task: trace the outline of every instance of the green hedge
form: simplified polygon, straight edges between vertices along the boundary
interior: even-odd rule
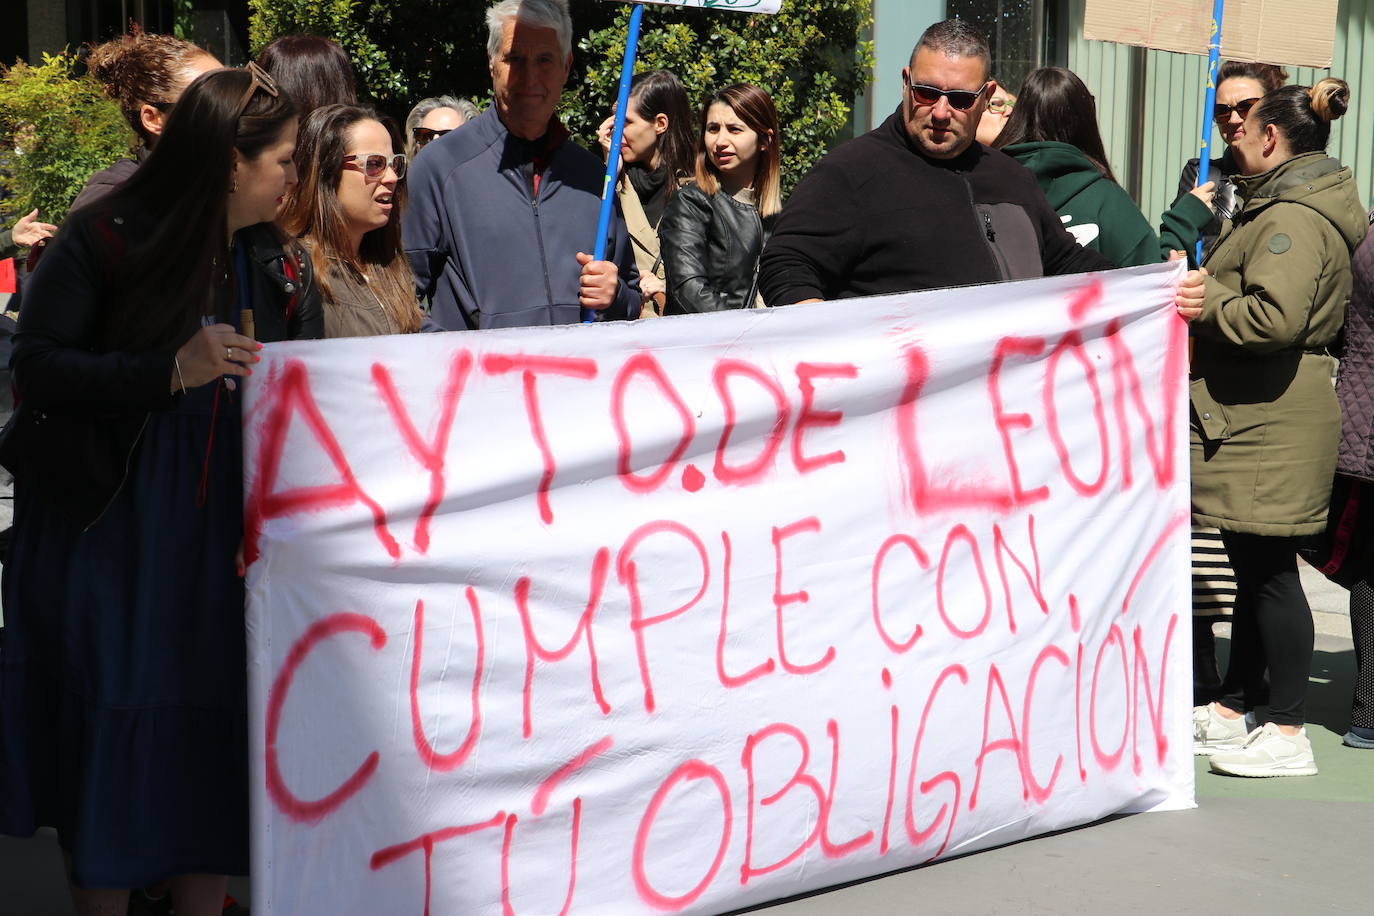
[[[0,142],[4,142],[0,172],[0,218],[7,226],[36,207],[43,221],[59,223],[65,218],[71,203],[93,173],[132,153],[134,136],[115,104],[104,96],[97,82],[88,76],[73,77],[76,55],[66,53],[55,56],[45,55],[41,64],[20,62],[0,72]]]
[[[784,187],[789,190],[827,149],[845,136],[855,96],[866,83],[873,63],[871,42],[860,40],[872,20],[872,0],[786,0],[778,15],[751,15],[732,12],[647,5],[637,70],[672,69],[682,80],[694,102],[713,90],[735,82],[754,82],[774,96],[783,129]],[[490,94],[483,16],[488,0],[250,0],[250,43],[254,54],[280,34],[308,33],[333,37],[348,51],[357,70],[361,93],[400,121],[420,98],[447,93],[485,100]],[[630,5],[599,0],[569,0],[575,28],[574,68],[560,111],[566,123],[583,144],[594,149],[596,127],[613,109]]]

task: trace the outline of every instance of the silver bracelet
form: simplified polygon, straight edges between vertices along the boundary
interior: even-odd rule
[[[186,387],[184,382],[184,378],[182,374],[177,356],[174,353],[174,364],[178,378],[182,393],[186,394]]]

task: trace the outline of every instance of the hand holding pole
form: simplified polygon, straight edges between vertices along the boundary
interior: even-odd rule
[[[620,165],[620,152],[644,8],[642,4],[636,2],[631,13],[619,87],[619,92],[609,150],[596,238],[593,253],[593,261],[606,260],[610,225],[613,214],[615,187]],[[582,323],[590,323],[596,321],[596,311],[586,308],[582,308]]]

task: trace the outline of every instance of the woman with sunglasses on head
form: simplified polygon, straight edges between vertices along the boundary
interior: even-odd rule
[[[1211,249],[1220,233],[1224,220],[1231,218],[1237,207],[1236,188],[1231,178],[1240,173],[1230,147],[1244,134],[1246,117],[1253,106],[1268,93],[1281,88],[1288,78],[1287,72],[1278,66],[1255,62],[1225,61],[1218,70],[1216,98],[1213,113],[1214,122],[1226,148],[1220,157],[1210,159],[1207,178],[1215,187],[1213,203],[1215,215],[1202,234],[1204,253]],[[1197,183],[1199,159],[1189,159],[1182,170],[1176,202],[1192,191]],[[1187,250],[1190,260],[1195,256],[1191,244]]]
[[[27,836],[43,825],[54,826],[68,858],[73,897],[79,916],[125,913],[130,889],[169,879],[177,916],[219,914],[228,875],[248,872],[248,768],[243,580],[235,557],[242,541],[241,393],[234,380],[251,373],[260,346],[243,328],[245,313],[286,308],[286,290],[259,301],[242,253],[245,234],[271,220],[295,179],[296,111],[288,98],[251,67],[206,73],[189,86],[146,163],[113,193],[70,217],[32,278],[14,347],[13,372],[21,407],[0,455],[16,477],[15,525],[3,582],[5,642],[0,658],[0,833]]]
[[[1052,206],[1081,245],[1097,251],[1122,268],[1159,262],[1194,242],[1202,227],[1211,220],[1210,185],[1186,195],[1163,216],[1162,232],[1158,236],[1111,172],[1099,130],[1094,97],[1078,76],[1066,68],[1046,67],[1030,72],[1023,84],[1021,94],[1006,124],[993,144],[1029,169]]]
[[[374,110],[357,106],[333,105],[315,110],[302,125],[296,158],[302,169],[299,182],[288,197],[280,217],[281,226],[308,246],[324,301],[325,337],[333,338],[416,332],[424,319],[414,295],[413,276],[401,245],[400,232],[407,158],[396,151],[399,142]]]
[[[88,72],[99,82],[107,95],[116,102],[136,136],[138,144],[134,157],[120,160],[91,177],[71,206],[76,209],[102,197],[129,178],[154,147],[165,127],[168,116],[185,88],[199,75],[222,66],[214,56],[200,47],[173,36],[137,32],[119,37],[95,47],[87,59]]]
[[[1332,123],[1350,107],[1349,86],[1329,77],[1313,87],[1289,86],[1270,92],[1252,107],[1230,149],[1237,166],[1238,207],[1201,269],[1188,273],[1177,294],[1178,311],[1193,327],[1191,448],[1194,522],[1220,528],[1237,580],[1230,662],[1219,701],[1194,709],[1195,753],[1210,755],[1212,770],[1238,776],[1315,775],[1317,766],[1303,727],[1305,698],[1313,650],[1313,621],[1296,566],[1297,539],[1324,531],[1341,423],[1328,352],[1340,333],[1352,287],[1351,254],[1367,233],[1368,218],[1349,169],[1325,154]],[[1244,714],[1257,704],[1269,670],[1269,722],[1254,731],[1246,730]]]
[[[140,143],[133,159],[122,159],[93,176],[72,204],[72,211],[103,198],[128,180],[154,149],[186,87],[199,75],[222,67],[217,58],[195,45],[171,36],[139,32],[111,40],[95,48],[88,59],[89,71],[118,104]],[[250,279],[256,300],[283,299],[281,308],[259,310],[255,327],[257,339],[264,341],[321,337],[324,330],[309,265],[302,262],[299,251],[267,222],[242,234],[241,254],[252,268]]]
[[[668,70],[659,70],[637,76],[632,84],[621,144],[621,174],[617,194],[636,257],[643,303],[640,317],[662,316],[666,301],[666,271],[658,233],[670,199],[695,170],[696,141],[693,130],[690,102],[678,78]],[[603,154],[609,155],[615,116],[605,119],[598,132]]]
[[[757,293],[759,257],[781,205],[780,158],[780,130],[775,106],[766,92],[752,85],[737,84],[715,92],[701,107],[702,134],[698,148],[694,182],[679,189],[670,200],[659,232],[667,278],[667,314],[683,314],[752,307],[761,304]]]
[[[422,149],[431,142],[447,134],[480,115],[479,109],[470,101],[445,95],[423,99],[413,107],[405,121],[406,146],[405,153],[412,162]]]

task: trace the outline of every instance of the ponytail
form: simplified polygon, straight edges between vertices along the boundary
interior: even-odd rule
[[[1344,81],[1329,77],[1321,80],[1309,90],[1310,106],[1313,112],[1320,120],[1328,122],[1338,119],[1348,111],[1350,100],[1350,88]]]
[[[1294,155],[1325,150],[1330,137],[1331,123],[1345,114],[1350,106],[1350,88],[1345,81],[1333,78],[1323,78],[1314,87],[1287,86],[1265,95],[1254,109],[1253,115],[1262,126],[1273,124],[1286,139]]]

